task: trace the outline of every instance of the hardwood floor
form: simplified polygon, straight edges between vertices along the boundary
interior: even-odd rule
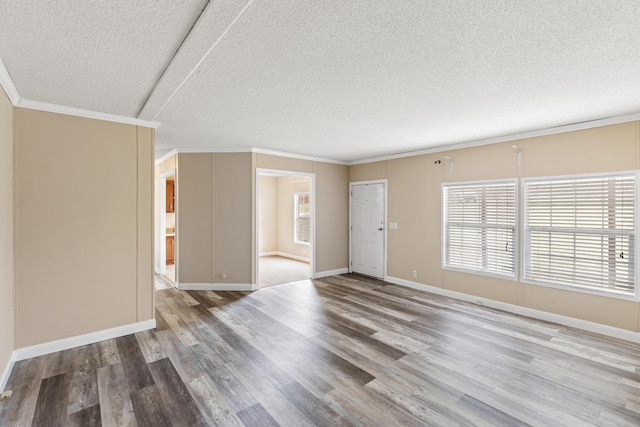
[[[252,293],[199,291],[182,292],[172,288],[156,291],[157,329],[18,362],[8,382],[14,397],[0,403],[0,426],[208,426],[341,426],[451,425],[506,426],[533,425],[584,426],[593,425],[640,426],[640,345],[516,316],[353,275],[348,275],[268,288]]]

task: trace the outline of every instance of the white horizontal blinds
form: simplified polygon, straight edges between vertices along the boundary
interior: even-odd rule
[[[525,188],[526,216],[525,221],[525,279],[561,284],[574,285],[631,294],[635,291],[634,247],[635,243],[635,174],[616,175],[618,176],[588,177],[573,179],[545,179],[526,181]]]
[[[444,217],[444,262],[445,266],[502,275],[515,276],[515,235],[516,213],[515,200],[516,194],[515,181],[504,182],[461,184],[447,184],[443,186],[443,198],[445,208]]]
[[[308,243],[310,242],[310,193],[302,193],[298,194],[295,194],[294,200],[295,206],[296,223],[295,230],[295,242]]]

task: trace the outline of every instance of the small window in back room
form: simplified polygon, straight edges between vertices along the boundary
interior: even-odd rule
[[[294,206],[295,210],[294,215],[295,220],[294,225],[294,242],[300,244],[310,244],[310,193],[294,193]]]

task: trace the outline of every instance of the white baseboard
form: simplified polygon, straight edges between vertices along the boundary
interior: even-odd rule
[[[309,263],[311,259],[300,256],[287,253],[278,251],[272,251],[268,252],[261,252],[259,255],[260,257],[265,256],[278,256],[291,259],[297,260],[303,262]]]
[[[13,368],[15,361],[16,353],[17,352],[13,351],[9,359],[0,379],[0,391],[5,391],[5,388],[11,372]]]
[[[51,353],[115,338],[155,328],[156,326],[156,319],[152,319],[144,321],[81,335],[27,347],[19,348],[14,351],[14,361],[18,361]]]
[[[329,271],[316,272],[312,278],[317,279],[332,276],[340,275],[349,273],[349,272],[348,268],[340,268],[342,269],[328,270]]]
[[[257,285],[253,284],[225,283],[180,283],[176,285],[176,289],[183,290],[201,290],[224,291],[253,291],[257,289]]]
[[[610,326],[584,320],[520,306],[462,293],[393,277],[389,276],[384,279],[390,283],[428,292],[462,301],[469,302],[523,316],[554,323],[608,336],[633,342],[640,343],[640,333],[625,329]]]

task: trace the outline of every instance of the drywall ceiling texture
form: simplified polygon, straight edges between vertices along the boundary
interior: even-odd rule
[[[163,122],[155,135],[158,153],[172,148],[233,150],[254,147],[348,161],[494,137],[640,112],[640,3],[634,0],[564,2],[545,0],[531,2],[416,0],[393,1],[327,0],[309,2],[248,0],[129,2],[58,2],[43,8],[37,0],[11,0],[0,4],[0,54],[23,98],[128,115]]]
[[[133,117],[137,116],[149,95],[182,42],[208,2],[204,0],[170,0],[134,1],[126,0],[92,1],[73,0],[50,2],[34,0],[5,0],[0,3],[0,54],[21,98],[43,102]]]
[[[638,2],[516,2],[386,1],[382,2],[330,0],[315,3],[286,0],[275,2],[254,1],[157,118],[164,125],[158,130],[157,147],[180,146],[258,147],[343,160],[351,160],[515,133],[640,111],[640,50],[634,48],[640,41],[640,16]]]

